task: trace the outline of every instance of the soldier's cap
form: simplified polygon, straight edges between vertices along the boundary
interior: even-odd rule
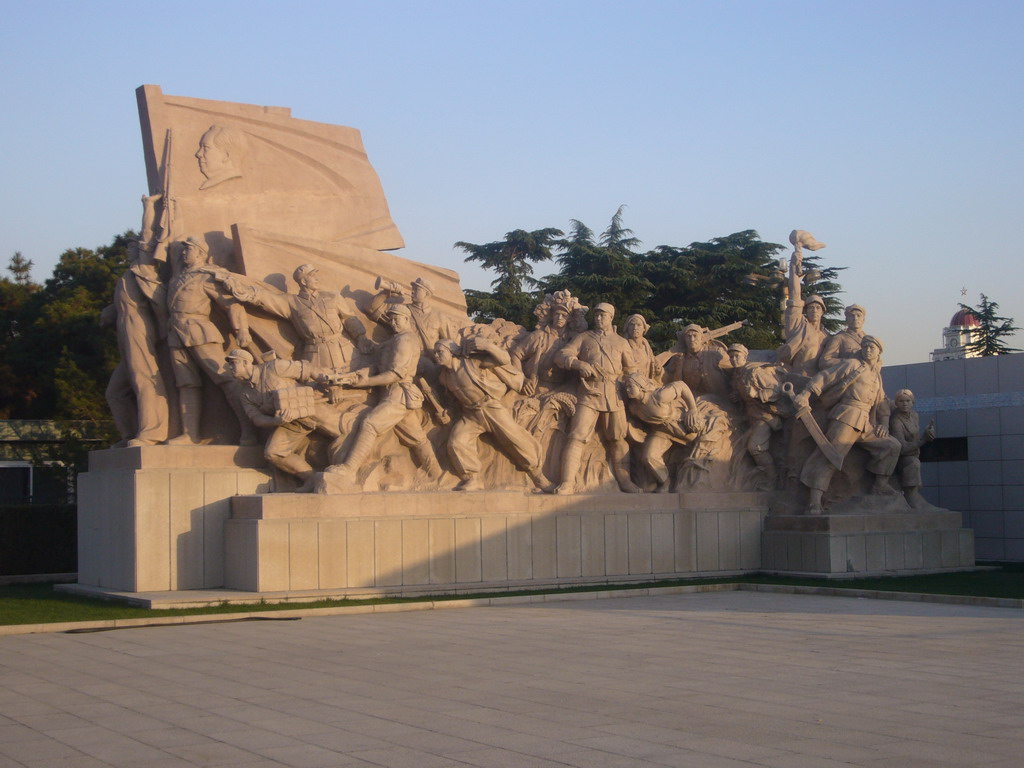
[[[912,391],[909,389],[904,388],[897,391],[893,399],[894,401],[902,397],[907,397],[913,401],[917,401]]]
[[[735,351],[737,352],[741,352],[744,354],[748,354],[749,350],[745,345],[739,343],[735,343],[727,346],[727,353]]]
[[[822,297],[817,295],[810,295],[805,298],[805,308],[810,305],[815,303],[820,305],[823,309],[827,309],[826,303]]]
[[[424,278],[418,277],[412,281],[412,285],[414,286],[418,285],[419,286],[428,292],[428,294],[433,295],[435,291],[434,292],[434,288],[430,282]]]
[[[404,304],[391,304],[386,313],[390,316],[397,316],[412,317],[409,308]]]
[[[863,348],[869,344],[873,344],[878,347],[879,351],[882,352],[884,351],[884,346],[881,340],[876,337],[869,335],[864,335],[861,341],[861,347]]]
[[[293,274],[293,278],[296,283],[301,284],[304,278],[313,273],[319,271],[319,268],[313,265],[307,263],[296,268]]]
[[[645,331],[649,329],[650,325],[644,316],[640,314],[633,314],[626,318],[624,325],[628,325],[632,320],[638,320],[642,325]]]
[[[700,333],[704,333],[704,328],[698,324],[692,323],[683,328],[681,332],[684,334],[692,330]]]
[[[190,237],[185,240],[185,248],[194,247],[201,251],[201,252],[205,254],[209,252],[206,247],[202,242],[192,237]]]
[[[858,304],[851,304],[845,308],[845,312],[848,316],[851,312],[856,311],[862,312],[860,313],[866,316],[867,313],[865,308]]]
[[[235,359],[244,360],[251,363],[254,362],[253,355],[244,349],[235,347],[227,356],[227,359]]]
[[[608,314],[610,316],[614,316],[615,312],[615,308],[612,304],[605,302],[601,302],[594,307],[593,311],[594,313],[601,312]]]

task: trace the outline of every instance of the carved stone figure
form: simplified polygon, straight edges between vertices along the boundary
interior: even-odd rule
[[[306,361],[281,360],[272,352],[266,354],[264,362],[257,365],[249,351],[236,348],[227,356],[228,366],[233,376],[242,383],[241,401],[247,417],[255,426],[274,429],[265,444],[264,456],[275,467],[298,478],[303,483],[294,491],[300,493],[313,491],[315,475],[313,468],[303,456],[310,433],[319,432],[334,439],[340,438],[339,413],[328,405],[325,399],[309,387],[299,387],[299,383],[312,383],[325,373]]]
[[[237,250],[232,240],[232,224],[256,225],[278,237],[277,268],[265,272],[252,268],[244,273],[263,280],[272,272],[289,274],[301,263],[312,260],[308,250],[300,261],[280,245],[297,236],[317,241],[322,245],[343,243],[369,256],[381,249],[400,248],[405,244],[390,216],[381,184],[366,154],[357,129],[293,118],[290,109],[183,97],[163,93],[159,86],[147,85],[137,90],[150,195],[172,190],[181,214],[195,237],[201,234],[215,264],[227,265]]]
[[[629,343],[635,360],[636,372],[655,381],[661,380],[663,370],[654,353],[645,335],[650,326],[646,319],[641,314],[634,314],[626,318],[623,327],[623,335]]]
[[[728,472],[732,457],[731,437],[733,430],[730,415],[718,404],[717,399],[711,396],[701,396],[696,399],[696,410],[695,415],[698,421],[698,427],[689,450],[677,472],[676,486],[680,489],[690,489],[723,487],[728,481]]]
[[[558,495],[574,493],[584,445],[596,429],[604,443],[612,465],[612,472],[622,491],[634,493],[642,491],[630,478],[625,407],[618,386],[622,375],[634,372],[634,359],[628,342],[614,332],[612,325],[615,309],[609,303],[600,303],[594,308],[593,316],[595,327],[575,337],[556,355],[556,362],[560,367],[577,372],[579,376],[578,397],[562,457],[561,481],[555,491]]]
[[[215,306],[225,313],[238,345],[244,347],[251,343],[245,310],[215,279],[206,249],[197,241],[189,238],[182,249],[180,271],[167,288],[170,323],[168,338],[175,381],[178,388],[183,434],[168,442],[194,444],[200,443],[200,429],[202,418],[202,375],[206,376],[219,386],[237,417],[241,428],[240,444],[255,445],[256,435],[241,407],[239,382],[226,370],[225,339],[211,318]]]
[[[459,403],[461,414],[452,426],[448,439],[448,452],[460,481],[455,490],[472,491],[484,489],[479,477],[482,469],[477,441],[482,434],[490,434],[518,468],[527,473],[538,489],[549,490],[549,484],[541,471],[541,451],[539,441],[516,421],[509,407],[502,402],[502,397],[521,386],[523,374],[513,363],[509,353],[494,340],[487,337],[485,326],[477,326],[463,341],[461,346],[450,340],[440,340],[434,346],[434,356],[440,371],[440,382]]]
[[[231,273],[220,273],[218,277],[238,300],[261,308],[290,322],[303,342],[301,348],[296,350],[296,357],[323,368],[348,371],[353,355],[353,341],[367,351],[371,346],[366,338],[366,328],[360,319],[354,315],[346,300],[338,294],[322,290],[319,268],[306,263],[295,270],[293,279],[301,287],[298,294],[284,293],[262,282],[244,279]]]
[[[777,359],[796,374],[807,377],[814,376],[819,370],[820,360],[826,342],[830,337],[821,324],[826,311],[825,300],[815,295],[802,299],[802,259],[801,255],[802,239],[809,237],[814,243],[810,250],[817,250],[824,245],[816,242],[808,233],[801,230],[794,230],[790,238],[796,247],[790,261],[789,278],[789,296],[783,315],[784,344],[777,349]],[[813,448],[808,432],[800,421],[794,420],[790,423],[787,446],[787,478],[791,487],[798,487],[798,476],[803,463]]]
[[[855,358],[859,355],[864,334],[863,328],[866,315],[866,310],[860,305],[854,304],[845,308],[846,328],[826,340],[823,346],[818,365],[819,370],[824,370],[833,366],[842,360]]]
[[[120,360],[112,375],[106,391],[106,397],[119,432],[128,446],[154,445],[166,441],[169,433],[169,411],[167,387],[159,365],[158,347],[167,337],[167,316],[166,289],[153,263],[143,263],[141,244],[136,241],[129,245],[130,266],[115,283],[113,303],[109,311],[116,326]]]
[[[802,265],[798,252],[794,252],[790,262],[789,277],[789,296],[783,316],[783,326],[785,342],[779,349],[777,355],[778,361],[789,366],[794,372],[806,376],[812,376],[818,372],[819,359],[828,334],[821,326],[821,322],[826,312],[826,304],[820,296],[812,295],[803,300],[801,291]]]
[[[649,378],[639,374],[630,374],[625,379],[625,393],[628,400],[629,412],[648,427],[641,451],[642,462],[655,478],[657,492],[668,492],[670,488],[670,478],[664,457],[673,444],[686,445],[692,443],[701,427],[701,419],[697,412],[697,403],[689,387],[681,381],[659,386]]]
[[[728,383],[723,367],[728,365],[725,345],[718,341],[707,337],[706,329],[697,324],[689,324],[678,335],[679,343],[664,362],[664,376],[666,381],[684,381],[695,395],[714,394],[727,398],[729,390]]]
[[[829,412],[826,438],[840,465],[854,444],[864,449],[871,455],[866,469],[875,476],[872,493],[891,494],[895,493],[887,481],[894,470],[900,453],[900,444],[888,433],[889,407],[883,389],[880,368],[880,360],[883,349],[881,341],[872,336],[863,336],[859,356],[841,362],[818,373],[808,384],[805,390],[794,397],[794,405],[799,409],[806,408],[812,395],[832,406]],[[800,476],[801,482],[810,489],[807,514],[815,515],[822,514],[822,498],[837,467],[819,446],[806,462]]]
[[[232,179],[241,178],[242,174],[238,167],[245,149],[245,135],[235,128],[213,125],[201,136],[199,148],[195,154],[201,172],[205,179],[199,187],[200,190],[206,190]]]
[[[273,429],[265,453],[275,467],[328,491],[353,486],[408,487],[408,461],[393,461],[394,439],[383,441],[373,481],[361,470],[391,430],[425,476],[437,481],[443,473],[434,447],[444,441],[461,490],[521,485],[512,465],[544,490],[556,474],[561,495],[604,483],[609,468],[621,492],[705,486],[720,490],[748,487],[754,461],[760,484],[772,488],[783,468],[810,489],[809,510],[820,512],[823,495],[852,445],[867,449],[878,493],[888,472],[894,438],[878,371],[881,343],[864,335],[865,308],[855,304],[846,307],[847,328],[832,338],[821,328],[827,302],[804,292],[809,281],[802,255],[825,247],[807,230],[793,230],[779,364],[750,363],[746,347],[717,340],[746,324],[746,320],[713,329],[688,324],[670,351],[655,355],[646,338],[650,322],[641,314],[630,315],[616,334],[613,305],[601,302],[588,326],[587,309],[565,289],[549,294],[536,308],[537,326],[531,332],[514,323],[471,324],[457,273],[385,252],[405,245],[390,216],[383,192],[356,130],[293,119],[288,109],[167,96],[155,85],[138,89],[149,192],[143,222],[143,248],[116,285],[115,300],[122,360],[107,391],[124,442],[145,446],[164,441],[172,429],[175,388],[183,427],[175,444],[199,444],[204,433],[222,432],[216,408],[202,422],[204,384],[215,382],[238,419],[242,444],[256,441],[255,424]],[[918,448],[935,430],[919,435],[910,392],[904,392],[891,422],[904,448],[900,477],[908,500],[915,504],[920,483]],[[305,453],[321,451],[324,436],[331,440],[329,470],[316,478]],[[788,423],[786,461],[773,459],[773,433]],[[179,245],[170,279],[158,269],[186,232],[194,236]],[[793,399],[797,417],[783,422],[780,392]],[[165,386],[159,357],[169,359],[176,388]],[[262,359],[249,334],[277,353]],[[639,446],[636,477],[631,473],[629,445]],[[775,274],[756,278],[781,281],[785,264]],[[835,483],[833,498],[845,494],[845,483]],[[850,463],[849,478],[860,472],[860,461]],[[512,462],[495,459],[492,444]]]
[[[744,439],[745,448],[764,477],[764,487],[774,489],[777,479],[777,473],[773,457],[769,450],[772,433],[781,429],[782,422],[777,401],[780,395],[780,384],[776,367],[768,364],[748,364],[748,350],[743,344],[731,344],[727,351],[731,367],[731,385],[734,400],[742,405],[748,424],[748,429]]]
[[[424,394],[414,381],[421,350],[420,338],[411,327],[410,309],[405,305],[393,304],[388,307],[386,317],[395,334],[376,350],[379,356],[378,373],[371,375],[365,368],[350,374],[335,375],[331,382],[342,386],[362,388],[381,388],[380,400],[369,411],[362,420],[343,463],[330,466],[324,474],[330,474],[332,483],[354,483],[358,471],[381,436],[393,429],[401,443],[410,448],[414,461],[431,478],[440,478],[441,471],[421,422]]]
[[[443,338],[449,339],[455,337],[458,329],[449,318],[439,312],[432,306],[431,301],[434,291],[432,283],[425,278],[417,277],[410,286],[410,301],[407,305],[412,328],[419,340],[424,354],[430,356],[437,341]],[[382,289],[371,301],[367,314],[376,322],[387,312],[392,300],[402,298],[405,292],[402,286],[394,282],[381,281]]]
[[[922,484],[921,473],[920,449],[923,444],[935,439],[935,427],[933,419],[922,433],[920,429],[919,415],[914,409],[915,399],[912,391],[908,389],[900,389],[894,398],[895,410],[890,416],[889,427],[890,435],[900,443],[900,456],[897,467],[900,483],[907,501],[913,509],[928,506],[919,493],[919,489]]]
[[[556,364],[556,357],[573,334],[568,325],[571,314],[580,304],[568,291],[558,291],[537,306],[535,312],[538,316],[537,328],[526,336],[522,342],[515,345],[512,350],[513,359],[523,368],[524,380],[521,392],[527,396],[554,391],[563,387],[568,379],[567,371]]]
[[[588,330],[589,326],[588,322],[586,318],[589,307],[578,303],[571,311],[569,322],[569,327],[571,335],[578,335]]]

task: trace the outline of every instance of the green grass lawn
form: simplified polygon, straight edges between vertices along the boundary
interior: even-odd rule
[[[887,591],[900,591],[916,593],[1024,599],[1024,563],[990,563],[995,569],[986,571],[891,577],[879,577],[835,580],[762,576],[743,577],[742,581],[750,583],[784,584]]]
[[[919,593],[1024,599],[1024,564],[1006,562],[994,570],[966,573],[839,580],[753,576],[728,579],[702,579],[663,581],[624,585],[513,592],[503,592],[409,598],[385,598],[369,600],[327,600],[309,603],[242,605],[220,605],[203,608],[166,609],[154,610],[55,592],[51,584],[16,585],[0,587],[0,624],[5,625],[108,620],[112,619],[153,618],[189,615],[194,616],[280,610],[321,608],[342,606],[458,599],[532,594],[624,589],[643,587],[724,583],[748,583],[914,592]]]

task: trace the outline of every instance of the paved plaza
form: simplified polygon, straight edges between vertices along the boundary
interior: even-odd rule
[[[874,768],[1017,767],[1024,764],[1024,614],[1019,610],[751,592],[722,592],[397,613],[128,629],[107,632],[0,637],[0,768],[221,766],[348,766],[526,768],[632,768],[662,766],[710,768],[870,766]]]

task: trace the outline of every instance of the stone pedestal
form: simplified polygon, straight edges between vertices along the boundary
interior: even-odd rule
[[[610,493],[557,496],[511,491],[464,493],[430,491],[335,494],[268,493],[274,481],[264,466],[261,449],[224,446],[158,446],[95,451],[79,483],[79,590],[92,594],[141,593],[228,589],[275,599],[298,595],[367,596],[524,589],[764,572],[798,575],[832,576],[955,570],[974,566],[973,533],[961,528],[960,514],[944,510],[892,512],[864,506],[820,517],[768,513],[769,495],[754,493],[624,494]]]
[[[396,594],[422,592],[426,586],[439,593],[478,585],[480,591],[705,575],[723,575],[754,571],[761,566],[761,525],[766,505],[758,493],[691,494],[584,494],[566,497],[501,491],[480,493],[399,492],[334,495],[281,494],[233,498],[231,519],[226,523],[226,587],[259,593],[317,590]]]
[[[762,539],[762,570],[781,574],[818,576],[892,574],[954,570],[975,567],[973,531],[962,528],[961,513],[934,508],[928,511],[882,512],[848,512],[818,516],[792,515],[770,515],[765,518]]]
[[[270,490],[271,477],[263,468],[262,449],[227,446],[151,446],[93,451],[89,456],[89,471],[80,475],[78,492],[79,584],[95,587],[136,592],[224,587],[224,527],[230,515],[230,498],[240,493],[253,493]]]

